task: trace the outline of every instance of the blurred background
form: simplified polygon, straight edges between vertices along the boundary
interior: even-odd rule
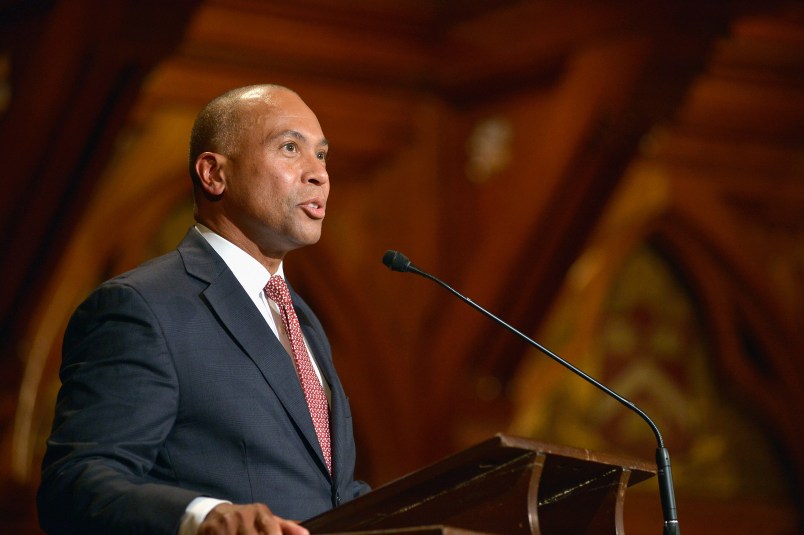
[[[290,2],[247,0],[3,0],[0,9],[0,152],[2,156],[0,307],[0,533],[37,534],[33,498],[57,389],[61,336],[72,309],[101,281],[175,247],[193,220],[186,157],[190,124],[206,101],[235,86],[272,81],[296,89],[317,114],[332,147],[329,169],[333,185],[322,241],[287,257],[286,271],[327,327],[338,367],[352,404],[359,454],[358,476],[378,486],[500,432],[652,461],[656,443],[644,422],[438,287],[415,275],[391,273],[380,262],[384,250],[393,248],[641,406],[660,426],[672,457],[683,534],[790,534],[802,531],[804,371],[804,4],[798,1],[526,0],[297,0]],[[655,478],[630,488],[625,505],[626,533],[659,533],[661,517]]]

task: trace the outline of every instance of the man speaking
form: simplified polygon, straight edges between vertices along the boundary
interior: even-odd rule
[[[287,252],[319,241],[330,187],[326,166],[328,143],[314,114],[294,91],[280,86],[262,85],[235,89],[213,100],[198,115],[190,139],[190,162],[196,221],[176,250],[102,284],[76,310],[65,332],[60,390],[37,498],[41,526],[48,534],[178,534],[182,535],[307,533],[294,521],[309,518],[368,491],[367,485],[353,479],[356,455],[349,404],[332,362],[331,349],[319,320],[284,279],[283,260]]]

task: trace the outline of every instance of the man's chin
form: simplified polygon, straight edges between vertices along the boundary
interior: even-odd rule
[[[316,244],[320,241],[321,235],[320,229],[316,232],[306,232],[298,234],[293,237],[291,245],[292,245],[293,249],[297,249]]]

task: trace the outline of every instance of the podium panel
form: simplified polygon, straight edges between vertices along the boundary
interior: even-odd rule
[[[623,535],[622,514],[626,488],[656,474],[655,464],[563,446],[552,445],[500,434],[481,443],[378,488],[367,494],[303,523],[313,534],[389,535],[394,534],[441,534],[464,535],[470,534],[605,535]]]

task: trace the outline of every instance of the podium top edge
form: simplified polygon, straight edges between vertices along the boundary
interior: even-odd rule
[[[489,439],[477,445],[481,447],[485,444],[532,451],[536,453],[566,457],[609,465],[622,467],[634,471],[639,471],[651,474],[656,474],[657,468],[655,463],[634,457],[600,452],[588,449],[542,442],[522,437],[502,433],[498,433]]]

